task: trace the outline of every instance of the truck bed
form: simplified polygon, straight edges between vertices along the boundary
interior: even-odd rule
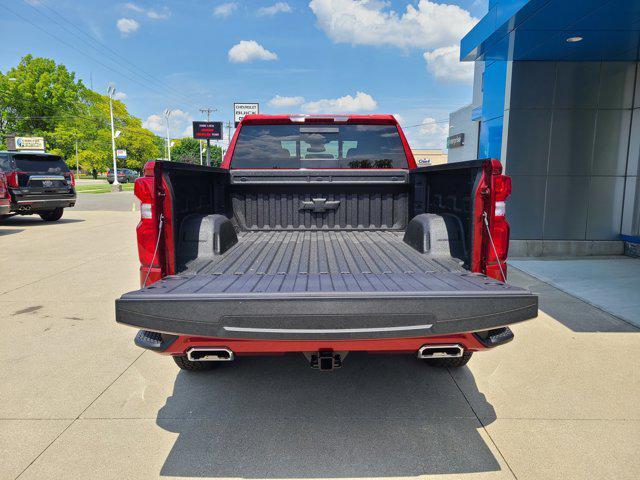
[[[421,254],[404,242],[402,231],[339,231],[247,231],[238,233],[238,243],[223,254],[206,261],[196,260],[186,263],[185,270],[178,275],[167,277],[149,287],[123,295],[116,303],[117,321],[144,329],[169,333],[227,338],[312,339],[332,339],[412,337],[486,330],[535,317],[537,310],[537,298],[528,291],[464,270],[462,262],[450,257]]]

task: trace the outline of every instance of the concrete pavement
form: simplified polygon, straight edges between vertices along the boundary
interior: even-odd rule
[[[300,356],[246,358],[204,374],[181,373],[170,359],[137,349],[132,342],[134,330],[115,324],[113,301],[120,293],[138,288],[137,257],[134,229],[139,214],[126,211],[68,210],[60,223],[46,224],[35,218],[13,218],[0,225],[0,326],[0,374],[5,388],[0,389],[0,479],[103,478],[335,478],[366,477],[503,478],[535,479],[554,478],[636,478],[640,467],[640,330],[512,267],[510,279],[541,294],[541,314],[537,320],[514,326],[515,341],[495,351],[475,355],[467,368],[453,371],[432,369],[410,357],[349,355],[343,368],[328,375],[310,370]]]

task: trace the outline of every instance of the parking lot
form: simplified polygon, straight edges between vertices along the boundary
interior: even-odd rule
[[[311,370],[300,356],[244,358],[216,370],[197,374],[180,371],[171,360],[133,346],[134,331],[114,323],[114,298],[138,287],[138,264],[134,229],[139,217],[132,192],[80,196],[77,208],[68,210],[61,221],[51,224],[29,217],[12,218],[0,225],[0,320],[2,325],[0,374],[4,384],[0,394],[0,479],[59,478],[371,478],[404,477],[471,478],[636,478],[640,467],[640,329],[512,267],[509,274],[512,283],[530,288],[540,295],[539,319],[514,326],[515,341],[494,351],[478,354],[462,370],[435,370],[410,357],[349,355],[343,368],[328,374]]]

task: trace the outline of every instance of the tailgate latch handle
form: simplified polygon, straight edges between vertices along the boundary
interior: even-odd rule
[[[335,210],[340,206],[340,201],[336,200],[328,200],[325,198],[314,198],[309,201],[302,201],[301,205],[300,210],[310,210],[316,213],[323,213],[330,210]]]

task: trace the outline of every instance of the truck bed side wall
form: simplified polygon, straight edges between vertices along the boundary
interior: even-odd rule
[[[421,213],[447,214],[456,217],[463,232],[466,248],[461,257],[468,269],[472,262],[474,196],[482,174],[483,160],[456,164],[415,169],[410,172],[362,171],[331,171],[234,171],[169,162],[158,162],[157,174],[165,186],[165,221],[170,223],[168,230],[169,242],[165,242],[166,257],[174,259],[170,264],[175,265],[175,252],[181,223],[186,216],[192,214],[222,214],[233,220],[239,230],[405,230],[408,220]],[[169,270],[165,274],[177,273]]]

